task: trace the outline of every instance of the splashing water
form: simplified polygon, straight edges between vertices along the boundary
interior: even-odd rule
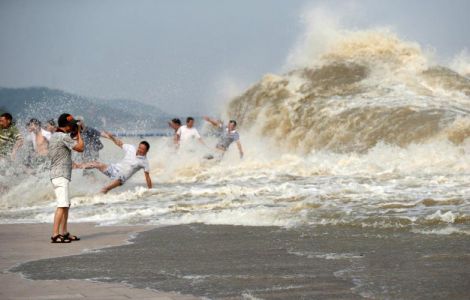
[[[234,145],[220,163],[202,160],[205,149],[190,153],[174,153],[169,138],[153,138],[150,156],[153,177],[157,187],[151,190],[144,189],[143,177],[138,173],[127,185],[108,195],[95,195],[106,179],[98,174],[96,180],[87,179],[74,172],[72,191],[73,198],[72,221],[108,224],[153,224],[162,225],[198,222],[217,224],[296,226],[316,226],[322,224],[349,226],[387,227],[433,234],[470,233],[470,161],[469,157],[470,111],[470,79],[448,68],[432,65],[417,43],[403,41],[388,30],[371,30],[356,32],[344,31],[336,32],[323,51],[317,52],[314,57],[300,59],[304,63],[281,75],[267,75],[228,104],[225,115],[238,120],[246,157],[239,161]],[[8,187],[1,197],[0,222],[50,222],[54,208],[53,193],[46,173],[35,177],[22,176],[18,185],[12,178],[3,177],[2,184]],[[117,160],[119,153],[108,143],[102,156],[109,161]],[[208,144],[216,144],[209,137]]]

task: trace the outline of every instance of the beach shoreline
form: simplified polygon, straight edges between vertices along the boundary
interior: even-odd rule
[[[466,299],[468,294],[470,256],[468,252],[470,242],[465,234],[434,235],[415,233],[403,229],[324,225],[312,227],[242,226],[192,223],[159,227],[131,227],[126,230],[142,231],[128,244],[104,248],[100,251],[89,251],[76,255],[31,261],[12,268],[12,272],[24,273],[26,278],[44,280],[94,280],[106,283],[127,284],[136,288],[216,299],[358,299],[366,298],[379,299]],[[107,230],[123,230],[118,227],[103,227]]]
[[[104,283],[88,280],[31,280],[26,278],[20,273],[15,273],[8,271],[12,268],[26,262],[50,258],[55,258],[80,254],[114,246],[125,245],[134,235],[153,228],[155,226],[98,226],[93,223],[71,223],[69,226],[72,233],[80,236],[83,240],[67,244],[52,244],[49,239],[52,224],[0,224],[0,270],[0,299],[9,299],[196,299],[195,297],[176,294],[176,293],[159,292],[148,289],[140,289],[117,283]]]

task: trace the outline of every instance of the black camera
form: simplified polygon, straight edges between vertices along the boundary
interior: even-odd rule
[[[81,127],[80,124],[74,123],[72,124],[71,125],[71,129],[70,136],[73,138],[75,138],[78,134],[79,131],[81,131]]]

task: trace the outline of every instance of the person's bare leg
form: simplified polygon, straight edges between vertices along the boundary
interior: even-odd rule
[[[64,208],[64,212],[62,220],[62,235],[66,235],[64,234],[68,233],[68,220],[69,208]]]
[[[123,184],[122,183],[120,180],[113,180],[113,181],[109,183],[109,184],[102,188],[101,192],[104,194],[105,194],[111,190]]]
[[[56,210],[54,218],[53,232],[53,236],[55,236],[59,234],[60,233],[60,229],[64,215],[64,207],[57,207]]]
[[[87,162],[79,164],[76,164],[77,168],[84,169],[97,169],[102,172],[105,172],[108,167],[108,165],[97,161],[93,161],[91,162]]]

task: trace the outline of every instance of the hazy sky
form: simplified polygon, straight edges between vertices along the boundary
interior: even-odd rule
[[[77,94],[103,98],[127,98],[153,104],[168,112],[183,115],[215,112],[236,91],[256,81],[266,72],[280,72],[290,51],[304,30],[300,17],[306,10],[321,6],[341,15],[341,22],[344,26],[362,29],[374,26],[390,26],[402,37],[418,42],[425,47],[433,47],[442,61],[446,61],[465,48],[470,48],[470,19],[468,15],[470,4],[469,0],[425,1],[416,0],[398,1],[365,0],[361,1],[251,0],[215,0],[121,1],[117,0],[101,1],[42,1],[0,0],[0,86],[9,87],[44,86],[61,89]]]

